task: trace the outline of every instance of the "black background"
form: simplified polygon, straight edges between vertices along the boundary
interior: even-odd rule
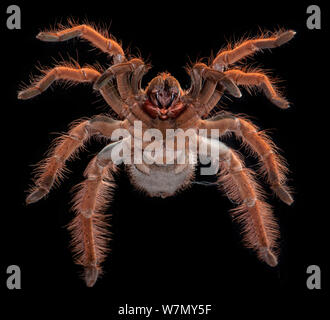
[[[244,5],[234,2],[173,2],[131,3],[122,1],[92,2],[84,4],[72,1],[35,4],[24,2],[16,2],[22,9],[22,29],[10,31],[6,27],[6,9],[12,2],[0,4],[1,55],[1,130],[1,178],[1,252],[0,289],[7,299],[1,301],[28,302],[31,309],[42,301],[49,302],[59,310],[65,302],[80,301],[72,306],[95,312],[102,308],[114,319],[119,306],[128,303],[135,305],[154,305],[168,303],[213,304],[213,315],[220,315],[230,300],[236,304],[252,299],[251,312],[262,299],[280,306],[296,297],[314,299],[328,294],[329,265],[327,259],[328,227],[326,223],[328,198],[326,181],[328,162],[326,137],[328,126],[325,112],[329,106],[326,74],[328,70],[325,44],[328,40],[327,8],[319,2],[322,10],[322,30],[307,30],[306,23],[308,2],[249,3]],[[24,203],[26,192],[31,180],[32,165],[39,161],[56,135],[50,133],[66,131],[69,123],[78,118],[108,111],[106,105],[87,84],[69,88],[57,86],[32,100],[20,101],[16,99],[19,84],[38,72],[34,66],[38,64],[50,66],[55,58],[72,56],[82,64],[98,61],[107,66],[109,61],[105,54],[92,50],[90,44],[77,40],[56,44],[39,42],[35,37],[38,32],[60,21],[65,22],[68,17],[87,18],[93,22],[111,24],[110,32],[123,42],[124,48],[130,47],[132,52],[150,60],[153,68],[146,77],[145,84],[160,71],[169,71],[179,80],[184,88],[189,87],[189,79],[183,68],[188,62],[217,52],[228,39],[236,39],[247,33],[256,34],[259,28],[273,30],[279,27],[296,30],[298,35],[289,43],[272,51],[256,55],[254,60],[284,80],[285,93],[292,105],[289,110],[279,110],[262,95],[250,96],[245,90],[242,99],[224,100],[229,111],[248,113],[262,129],[270,129],[274,141],[283,151],[291,170],[289,183],[295,189],[295,202],[290,208],[271,195],[269,199],[279,220],[281,231],[281,252],[279,266],[273,269],[258,261],[253,253],[242,246],[238,227],[232,222],[228,212],[234,206],[216,188],[194,185],[191,189],[166,200],[148,198],[134,190],[123,171],[117,177],[118,188],[110,210],[112,231],[111,251],[104,265],[105,273],[92,289],[86,287],[78,275],[80,269],[74,265],[68,245],[70,238],[65,227],[74,214],[70,211],[71,188],[82,180],[82,172],[93,155],[102,148],[102,144],[95,141],[79,159],[68,166],[72,172],[59,188],[53,190],[47,199],[27,207]],[[15,291],[6,290],[6,267],[13,264],[19,265],[22,271],[22,289]],[[307,267],[313,264],[320,265],[322,272],[322,289],[311,291],[306,288]],[[248,158],[247,163],[253,166],[256,162]],[[239,309],[232,309],[235,314]]]

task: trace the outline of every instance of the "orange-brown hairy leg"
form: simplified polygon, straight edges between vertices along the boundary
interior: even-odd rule
[[[76,68],[64,66],[58,66],[54,68],[43,72],[46,74],[39,80],[31,84],[31,86],[23,90],[18,93],[18,99],[23,99],[23,100],[32,98],[40,94],[46,90],[52,83],[58,80],[62,80],[67,81],[74,83],[93,82],[100,76],[99,72],[91,68]]]
[[[63,135],[56,140],[54,146],[49,153],[49,157],[42,161],[37,168],[35,181],[34,182],[35,186],[30,191],[30,193],[26,199],[27,204],[33,203],[38,201],[48,194],[52,186],[62,178],[65,170],[65,162],[68,160],[73,158],[84,145],[91,135],[100,134],[103,136],[110,137],[113,130],[121,127],[123,123],[104,116],[97,116],[90,120],[81,121],[74,124],[67,134]]]
[[[240,98],[242,95],[239,89],[234,81],[224,73],[206,66],[202,69],[202,74],[204,79],[209,80],[211,80],[205,83],[204,87],[201,92],[200,97],[200,99],[202,99],[204,103],[208,101],[214,91],[216,86],[214,84],[220,83],[231,95],[235,97]],[[213,90],[209,89],[213,88]]]
[[[93,86],[94,90],[99,90],[105,86],[109,81],[116,77],[117,82],[118,90],[123,101],[126,101],[126,99],[133,96],[133,91],[129,77],[137,68],[143,66],[144,62],[140,59],[134,58],[129,61],[118,64],[115,64],[108,68],[95,82]]]
[[[101,264],[104,260],[106,254],[108,250],[107,246],[108,238],[107,224],[103,212],[106,206],[112,198],[112,191],[114,184],[112,173],[115,168],[111,161],[98,155],[92,159],[84,174],[87,179],[77,186],[78,190],[74,198],[74,211],[77,214],[69,226],[72,236],[72,245],[75,256],[76,263],[84,267],[84,279],[88,287],[92,287],[96,281],[101,272]]]
[[[144,95],[144,91],[141,87],[141,82],[143,77],[148,71],[151,67],[152,66],[144,64],[139,66],[133,71],[133,73],[131,79],[131,83],[132,91],[134,96],[142,96]]]
[[[269,205],[263,201],[260,189],[249,170],[244,167],[242,162],[236,153],[228,148],[226,152],[221,155],[220,160],[220,165],[221,171],[218,180],[220,186],[226,193],[230,199],[239,204],[233,213],[234,219],[241,223],[243,227],[244,239],[245,245],[253,249],[257,252],[259,259],[266,262],[269,265],[273,267],[277,265],[277,258],[273,251],[276,246],[276,240],[278,236],[278,228],[275,220],[273,216]]]
[[[196,63],[189,72],[191,79],[191,86],[187,93],[182,97],[182,101],[186,103],[194,106],[195,110],[200,117],[206,116],[215,106],[221,98],[225,90],[226,90],[232,95],[236,97],[241,97],[241,93],[239,89],[232,79],[228,77],[222,72],[215,70],[202,63]]]
[[[249,121],[241,118],[237,118],[229,114],[224,113],[208,120],[202,120],[200,123],[200,128],[209,130],[213,129],[217,129],[220,131],[220,135],[224,135],[228,132],[233,132],[242,139],[244,145],[246,145],[252,152],[258,156],[261,161],[261,171],[267,178],[267,180],[275,194],[284,202],[289,205],[291,205],[293,201],[289,188],[286,185],[286,178],[287,168],[284,160],[278,153],[276,147],[269,137],[264,132],[260,132],[258,128]]]
[[[124,52],[121,46],[115,41],[97,31],[93,27],[83,24],[53,32],[40,32],[37,36],[37,38],[43,41],[55,42],[68,40],[76,37],[80,37],[91,42],[96,47],[107,53],[113,57],[114,66],[112,71],[116,73],[116,78],[119,92],[124,101],[125,101],[131,92],[130,88],[131,88],[127,73],[125,71],[126,67],[125,63],[126,59]],[[109,79],[109,73],[106,72],[95,86],[94,89],[99,90]],[[103,96],[108,94],[105,92],[101,92]],[[133,59],[135,62],[140,59]],[[124,62],[124,66],[120,65]],[[99,73],[98,78],[101,76]]]
[[[56,32],[40,32],[37,36],[38,39],[43,41],[52,42],[66,41],[76,37],[80,37],[89,41],[96,47],[100,49],[104,52],[108,53],[114,57],[115,62],[120,62],[124,60],[125,56],[122,47],[115,41],[104,36],[92,27],[86,24],[82,24],[71,28],[67,28]]]
[[[229,91],[229,93],[235,97],[241,97],[241,93],[239,89],[235,83],[231,78],[227,77],[225,73],[215,70],[209,67],[203,63],[196,63],[189,72],[191,77],[191,87],[186,97],[191,100],[191,99],[195,99],[201,104],[205,104],[210,99],[216,88],[217,84],[219,84]]]
[[[278,47],[291,40],[297,32],[290,30],[279,33],[275,33],[272,37],[266,38],[252,39],[245,41],[236,47],[231,50],[226,50],[219,53],[213,61],[212,66],[215,70],[223,71],[227,66],[236,62],[247,56],[249,56],[260,50],[269,48],[273,48]]]
[[[21,90],[18,94],[18,99],[22,99],[24,100],[32,98],[40,94],[46,90],[52,84],[56,81],[67,81],[72,83],[95,82],[101,75],[98,71],[92,68],[79,68],[71,66],[58,66],[54,68],[46,71],[43,71],[45,75],[36,81],[33,82],[27,89]],[[116,92],[118,92],[111,83],[104,86],[100,90],[101,94],[105,100],[114,111],[122,118],[128,111],[128,107],[122,100]]]
[[[111,108],[113,110],[116,112],[120,119],[124,119],[129,113],[129,107],[121,98],[118,91],[114,85],[112,84],[114,83],[109,83],[99,90],[104,99],[108,104]]]
[[[224,88],[218,85],[212,95],[204,105],[200,107],[200,109],[198,112],[201,117],[206,117],[213,109],[218,103],[222,97],[224,93]]]
[[[248,87],[257,87],[261,89],[269,100],[274,104],[280,108],[285,109],[289,108],[289,104],[287,100],[280,96],[276,88],[272,83],[268,76],[260,72],[252,72],[246,73],[240,70],[229,70],[224,73],[232,79],[238,85],[242,85]]]

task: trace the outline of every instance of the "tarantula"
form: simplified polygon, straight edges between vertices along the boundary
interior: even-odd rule
[[[75,216],[69,226],[76,262],[83,266],[85,283],[90,287],[94,285],[101,272],[101,265],[107,252],[108,230],[104,210],[113,196],[112,190],[115,186],[113,175],[118,165],[111,157],[115,147],[123,146],[127,138],[135,138],[134,124],[140,120],[143,133],[154,127],[164,133],[169,129],[192,130],[199,143],[200,156],[214,157],[209,150],[216,146],[218,154],[217,185],[238,205],[232,216],[242,224],[245,244],[256,251],[258,258],[273,267],[277,265],[276,242],[279,235],[278,228],[270,207],[265,201],[263,192],[254,177],[255,173],[244,166],[241,156],[218,139],[212,139],[212,130],[217,129],[221,136],[232,132],[260,161],[260,169],[275,194],[289,206],[293,201],[286,179],[287,166],[269,137],[248,120],[223,111],[213,117],[209,116],[224,94],[241,97],[239,86],[250,88],[259,88],[273,104],[283,109],[289,108],[289,103],[277,90],[274,82],[262,71],[230,67],[244,58],[264,49],[278,47],[292,39],[295,31],[283,31],[248,39],[220,51],[208,65],[200,62],[194,64],[187,70],[191,78],[191,87],[184,91],[175,77],[163,72],[151,80],[146,89],[141,88],[141,80],[150,68],[141,58],[127,58],[120,44],[107,34],[87,24],[82,24],[40,33],[36,36],[40,41],[53,42],[64,41],[77,37],[87,40],[93,45],[112,57],[112,65],[105,71],[92,66],[83,67],[68,63],[57,64],[53,69],[42,70],[44,74],[18,93],[18,99],[29,99],[43,92],[55,81],[62,80],[73,83],[90,82],[117,115],[117,120],[105,114],[74,122],[69,131],[56,140],[47,158],[40,163],[34,179],[34,184],[26,199],[27,204],[37,202],[48,194],[50,190],[63,176],[66,161],[71,160],[92,136],[101,136],[110,139],[117,128],[128,131],[128,136],[109,144],[91,160],[84,173],[86,179],[77,186],[74,201]],[[169,197],[190,185],[195,176],[196,160],[161,164],[144,161],[124,164],[133,185],[151,197]],[[147,150],[146,143],[142,141],[140,151]],[[133,154],[139,150],[134,145],[129,147]],[[189,153],[185,144],[180,150]],[[199,134],[203,128],[206,137]],[[174,149],[179,150],[177,144]]]

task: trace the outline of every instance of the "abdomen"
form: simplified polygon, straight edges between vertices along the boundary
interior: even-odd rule
[[[149,196],[156,197],[160,197],[165,198],[173,195],[177,192],[187,187],[190,183],[193,178],[194,178],[195,166],[194,164],[180,165],[171,164],[163,165],[152,164],[147,166],[150,171],[148,174],[140,170],[133,164],[127,165],[131,180],[134,185],[139,189],[146,192]]]

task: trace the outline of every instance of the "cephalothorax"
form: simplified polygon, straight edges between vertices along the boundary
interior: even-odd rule
[[[292,39],[295,31],[282,31],[252,39],[248,39],[225,50],[221,50],[210,64],[196,63],[188,70],[191,78],[191,87],[184,91],[177,80],[169,74],[163,73],[154,78],[145,90],[141,88],[141,80],[150,67],[139,58],[127,59],[121,46],[105,33],[99,32],[89,25],[72,25],[57,31],[39,33],[37,38],[43,41],[65,41],[75,37],[86,39],[93,45],[112,56],[113,64],[105,71],[91,66],[81,67],[76,64],[63,63],[44,71],[44,75],[18,93],[18,99],[29,99],[43,92],[55,81],[60,80],[69,81],[73,83],[90,82],[95,90],[99,91],[111,108],[117,114],[118,120],[106,115],[99,115],[87,120],[78,121],[74,123],[68,133],[59,138],[46,159],[42,161],[37,171],[34,185],[25,201],[32,204],[47,195],[54,184],[62,177],[66,161],[72,158],[91,136],[100,135],[110,139],[116,129],[125,129],[134,139],[134,125],[138,120],[142,125],[143,132],[154,127],[164,133],[168,129],[193,130],[195,137],[199,142],[199,148],[205,150],[203,156],[214,156],[209,151],[212,146],[217,146],[219,164],[218,183],[230,198],[239,204],[232,214],[242,223],[246,245],[256,251],[259,258],[271,266],[277,265],[277,259],[274,252],[278,235],[277,225],[272,215],[270,206],[266,203],[252,171],[244,167],[241,157],[218,139],[211,139],[211,129],[217,129],[221,137],[227,133],[234,133],[260,160],[260,168],[275,194],[288,205],[294,202],[286,185],[286,166],[269,137],[248,120],[226,112],[221,112],[209,119],[210,114],[225,93],[238,97],[242,96],[238,86],[253,87],[259,88],[275,105],[284,109],[290,105],[279,93],[274,84],[266,74],[259,70],[247,70],[237,67],[230,69],[236,62],[262,49],[278,47]],[[111,156],[114,147],[126,143],[124,138],[106,146],[100,153],[91,160],[84,174],[86,178],[78,187],[74,200],[74,208],[76,215],[69,227],[73,237],[73,244],[77,263],[84,267],[84,276],[87,286],[94,285],[101,271],[101,265],[107,251],[107,225],[104,214],[105,207],[112,197],[114,184],[113,175],[116,165]],[[196,162],[152,163],[144,160],[138,163],[133,161],[125,165],[133,184],[150,196],[159,196],[165,198],[188,186],[194,178]],[[206,131],[207,137],[199,135],[201,128]],[[131,146],[132,155],[137,151],[135,147]],[[184,152],[189,153],[190,149],[184,147]],[[141,149],[146,149],[142,142]]]

